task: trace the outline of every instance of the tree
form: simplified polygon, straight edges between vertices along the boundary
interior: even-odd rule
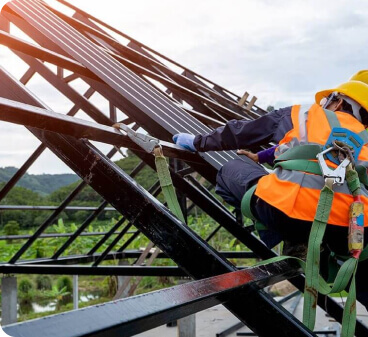
[[[274,106],[269,105],[266,110],[268,111],[266,112],[273,112],[271,111],[275,110]]]

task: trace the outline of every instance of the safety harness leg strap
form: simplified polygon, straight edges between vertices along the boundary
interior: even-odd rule
[[[168,166],[166,159],[163,155],[161,147],[156,147],[154,150],[156,168],[157,172],[160,182],[161,188],[168,206],[168,207],[174,215],[184,223],[185,223],[185,219],[178,201],[176,193],[173,185]]]
[[[325,231],[331,208],[333,199],[332,180],[330,185],[328,178],[326,184],[321,192],[316,214],[313,222],[308,244],[307,261],[305,273],[306,276],[304,298],[303,322],[309,329],[313,330],[315,323],[316,308],[317,304],[319,284],[320,249]]]

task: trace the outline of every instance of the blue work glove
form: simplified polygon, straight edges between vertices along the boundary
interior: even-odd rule
[[[185,133],[180,133],[173,136],[173,141],[178,145],[190,151],[195,152],[197,151],[193,143],[195,136],[191,134]]]

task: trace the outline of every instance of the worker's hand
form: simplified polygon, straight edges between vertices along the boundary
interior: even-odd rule
[[[245,155],[246,156],[252,160],[257,163],[259,162],[259,158],[257,153],[253,153],[249,151],[241,149],[237,151],[237,154],[241,155]]]
[[[178,145],[190,151],[195,152],[197,151],[193,144],[195,136],[191,134],[185,133],[180,133],[173,136],[173,141]]]

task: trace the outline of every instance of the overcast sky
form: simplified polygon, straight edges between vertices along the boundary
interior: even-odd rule
[[[352,74],[361,69],[368,69],[368,1],[343,1],[231,0],[224,1],[210,0],[188,0],[184,1],[162,0],[158,1],[150,0],[123,1],[119,0],[80,0],[73,2],[86,11],[109,23],[125,33],[217,83],[240,95],[247,91],[258,97],[257,104],[264,108],[270,105],[279,107],[313,101],[315,92],[337,85],[349,79]],[[37,140],[21,127],[0,122],[0,166],[13,166],[20,167],[37,146]],[[41,78],[36,77],[28,87],[56,111],[65,113],[71,104],[64,102],[59,94],[46,88]],[[71,172],[68,168],[47,152],[30,168],[30,173],[56,173]],[[18,79],[27,68],[19,63],[16,56],[7,51],[4,47],[0,47],[0,63]],[[108,107],[96,98],[94,102],[104,109]],[[54,0],[47,0],[50,4],[55,4]]]

